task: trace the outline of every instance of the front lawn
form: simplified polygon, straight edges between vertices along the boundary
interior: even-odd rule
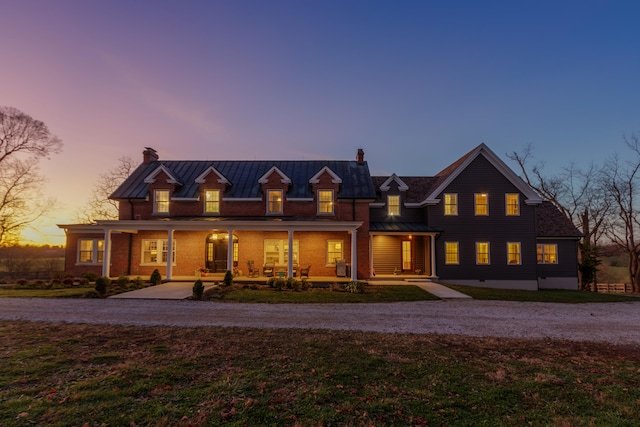
[[[443,284],[450,288],[470,296],[475,299],[482,300],[497,300],[514,301],[537,302],[574,303],[613,302],[619,302],[640,301],[640,296],[636,295],[622,294],[609,294],[583,291],[561,290],[541,290],[533,291],[519,290],[499,289]]]
[[[94,291],[94,287],[64,287],[66,288],[48,289],[22,289],[0,288],[0,297],[16,297],[39,298],[76,298],[83,297]]]

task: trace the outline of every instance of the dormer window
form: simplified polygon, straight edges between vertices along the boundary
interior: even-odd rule
[[[154,190],[154,214],[169,214],[169,190]]]
[[[318,190],[317,194],[318,202],[318,214],[329,215],[334,214],[334,210],[333,195],[334,194],[333,190]]]
[[[391,216],[399,216],[400,214],[400,196],[398,195],[389,195],[387,198],[388,215]]]
[[[267,190],[267,214],[283,214],[283,190]]]
[[[206,214],[220,214],[220,190],[205,190],[205,197],[204,210]]]

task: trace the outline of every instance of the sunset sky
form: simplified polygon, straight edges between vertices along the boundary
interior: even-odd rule
[[[144,146],[154,147],[162,159],[354,159],[357,148],[363,148],[373,174],[432,175],[483,141],[512,167],[505,154],[533,144],[537,160],[544,160],[550,173],[574,161],[585,166],[623,150],[622,135],[640,131],[640,1],[375,1],[325,0],[132,1],[2,0],[0,16],[0,105],[15,107],[46,123],[64,142],[64,152],[42,163],[42,172],[49,180],[47,191],[61,204],[30,238],[59,245],[64,242],[63,232],[54,225],[76,222],[76,212],[89,197],[98,174],[114,168],[122,155],[141,160]]]

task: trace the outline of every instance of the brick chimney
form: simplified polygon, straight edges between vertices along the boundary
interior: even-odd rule
[[[154,161],[160,160],[159,159],[159,157],[155,149],[154,149],[150,147],[145,147],[145,151],[143,151],[143,162],[144,164],[148,164]]]
[[[356,160],[358,165],[363,165],[364,163],[364,153],[363,149],[359,148],[357,151]]]

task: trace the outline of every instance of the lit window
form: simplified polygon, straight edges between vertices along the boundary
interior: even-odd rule
[[[264,239],[264,263],[273,263],[279,265],[288,265],[288,257],[289,249],[288,240],[278,239]],[[293,259],[292,263],[297,265],[299,258],[299,241],[294,239],[292,253]]]
[[[335,261],[344,259],[343,250],[344,245],[342,240],[327,240],[327,246],[326,265],[333,265],[337,262]]]
[[[333,190],[318,190],[318,214],[333,214],[334,212],[333,194]]]
[[[486,265],[490,264],[489,249],[489,242],[476,242],[476,263],[479,265]]]
[[[506,215],[509,216],[515,216],[519,215],[519,194],[515,193],[516,194],[506,194],[505,203],[506,201]]]
[[[78,263],[94,264],[98,263],[102,263],[104,254],[104,239],[79,239],[78,244]]]
[[[481,216],[485,216],[489,214],[488,199],[488,193],[475,193],[475,215]]]
[[[447,215],[458,215],[457,194],[453,193],[448,193],[450,194],[444,194],[444,214]]]
[[[389,195],[387,198],[388,215],[391,216],[399,216],[400,214],[400,196],[398,195]]]
[[[169,213],[169,190],[154,190],[154,213],[164,214]]]
[[[537,264],[558,264],[557,251],[557,244],[537,244]]]
[[[282,190],[267,190],[267,214],[283,214],[283,194]]]
[[[445,242],[445,264],[459,264],[459,246],[458,242]]]
[[[205,190],[205,213],[209,213],[218,214],[220,213],[220,190]]]
[[[510,265],[521,265],[521,246],[519,242],[508,242],[507,245],[507,263]]]
[[[142,264],[147,265],[166,265],[168,258],[168,240],[164,239],[144,239],[142,242]],[[174,239],[173,244],[172,264],[175,264],[176,246],[176,242]]]

